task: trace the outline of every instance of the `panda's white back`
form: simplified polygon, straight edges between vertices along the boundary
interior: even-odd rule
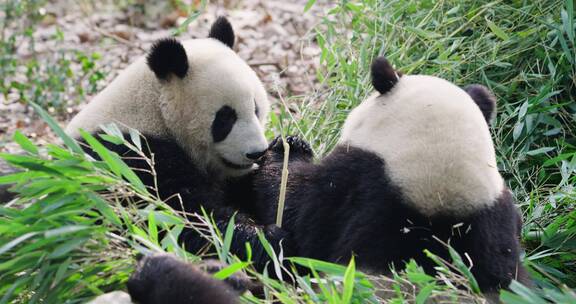
[[[494,149],[488,126],[479,108],[465,91],[445,80],[436,77],[416,75],[406,75],[401,77],[392,89],[386,94],[373,96],[365,101],[352,112],[345,123],[341,142],[376,153],[385,161],[387,174],[393,183],[400,187],[408,202],[424,214],[453,213],[464,215],[485,206],[490,206],[501,193],[504,187],[503,181],[498,171]]]

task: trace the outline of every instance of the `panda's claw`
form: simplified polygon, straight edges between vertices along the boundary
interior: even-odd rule
[[[286,141],[289,146],[289,156],[290,160],[294,160],[296,158],[309,161],[313,158],[313,154],[312,150],[307,142],[297,136],[287,136]],[[269,149],[274,155],[275,153],[275,158],[279,161],[283,160],[284,150],[283,142],[281,136],[277,136],[269,145]]]
[[[309,144],[305,141],[299,137],[295,136],[289,136],[287,139],[290,146],[290,152],[304,156],[311,157],[313,157],[313,153],[311,148]]]
[[[270,143],[268,149],[271,151],[278,153],[283,153],[283,146],[282,137],[280,136],[276,136]]]

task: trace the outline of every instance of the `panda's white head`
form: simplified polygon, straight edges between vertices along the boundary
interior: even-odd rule
[[[160,110],[169,132],[199,165],[206,165],[206,169],[214,169],[226,176],[243,175],[255,167],[255,163],[264,153],[267,148],[267,142],[264,136],[264,126],[269,110],[269,106],[265,89],[255,73],[232,49],[235,37],[231,24],[222,16],[213,24],[208,38],[180,42],[171,38],[161,40],[155,43],[147,57],[147,64],[154,73],[160,84]]]
[[[484,207],[491,206],[504,189],[503,181],[497,169],[495,153],[489,130],[489,123],[495,111],[495,99],[488,89],[479,85],[473,85],[463,89],[445,80],[436,77],[420,75],[403,75],[393,69],[386,59],[379,57],[372,64],[373,85],[378,92],[364,101],[350,113],[342,132],[341,143],[377,153],[385,162],[386,174],[395,185],[399,186],[408,203],[426,215],[450,214],[465,215]]]

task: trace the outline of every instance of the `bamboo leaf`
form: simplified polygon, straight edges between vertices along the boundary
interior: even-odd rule
[[[219,280],[223,280],[229,277],[235,273],[249,266],[251,264],[247,262],[237,262],[226,267],[213,274],[213,277]]]
[[[346,304],[351,302],[353,294],[355,282],[355,272],[356,274],[354,257],[352,257],[348,266],[346,269],[344,276],[343,282],[343,286],[342,303]]]
[[[14,134],[13,139],[15,142],[19,144],[22,149],[36,155],[38,154],[38,148],[24,135],[18,130],[16,130]]]
[[[493,22],[490,20],[486,19],[487,24],[491,31],[498,37],[504,41],[508,41],[510,38],[504,31]]]
[[[58,136],[63,140],[64,144],[74,152],[80,154],[84,153],[82,149],[75,140],[68,136],[55,120],[51,118],[51,116],[38,105],[34,102],[30,102],[31,105],[35,110],[43,119]]]
[[[304,13],[306,13],[316,2],[316,0],[308,0],[304,7]]]

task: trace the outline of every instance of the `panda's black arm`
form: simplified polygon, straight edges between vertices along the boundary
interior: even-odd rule
[[[275,223],[275,218],[277,213],[278,201],[284,163],[284,148],[282,139],[279,135],[270,144],[268,150],[260,163],[260,167],[253,176],[250,185],[253,190],[253,197],[251,201],[251,206],[252,212],[259,223],[266,224],[270,224]],[[298,197],[301,192],[301,185],[307,181],[306,177],[314,166],[312,165],[313,153],[308,143],[296,136],[289,136],[285,139],[289,146],[289,155],[288,166],[289,176],[286,196],[288,201],[299,201]],[[286,208],[285,208],[285,212],[292,212]],[[283,217],[288,217],[285,213]],[[303,185],[305,189],[307,185]]]
[[[230,247],[230,252],[234,254],[244,261],[248,259],[246,248],[246,242],[251,246],[251,260],[255,269],[261,273],[268,263],[271,265],[271,260],[258,236],[258,232],[262,232],[266,239],[270,244],[277,255],[282,249],[284,256],[292,256],[295,252],[295,246],[289,233],[273,224],[264,226],[255,224],[250,217],[244,214],[236,213],[232,208],[219,208],[219,210],[212,210],[212,216],[217,227],[224,235],[232,216],[234,216],[234,231]],[[187,228],[181,233],[179,241],[183,243],[186,250],[193,253],[197,252],[207,245],[207,241],[199,235],[197,231],[191,228]]]

